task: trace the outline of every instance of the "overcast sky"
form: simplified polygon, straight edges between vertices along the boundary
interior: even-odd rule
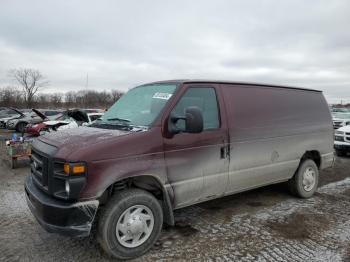
[[[46,90],[52,92],[85,89],[87,73],[89,77],[88,88],[103,90],[116,89],[125,90],[136,85],[150,81],[181,78],[219,79],[293,85],[323,90],[330,102],[350,99],[350,1],[307,1],[303,0],[279,1],[229,1],[208,0],[196,1],[158,1],[154,0],[144,1],[33,1],[0,0],[0,87],[11,84],[7,71],[12,68],[27,67],[39,69],[50,81],[50,87]]]

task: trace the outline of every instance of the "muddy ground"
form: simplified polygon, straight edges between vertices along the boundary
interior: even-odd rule
[[[224,261],[350,261],[350,157],[336,158],[335,167],[321,172],[319,189],[314,197],[308,200],[298,199],[288,194],[285,185],[274,185],[185,208],[175,212],[176,226],[164,228],[161,236],[155,247],[148,253],[135,261]],[[21,162],[16,170],[11,170],[3,152],[1,150],[0,172],[0,261],[113,261],[99,247],[93,235],[87,238],[75,239],[47,233],[37,223],[26,206],[23,188],[24,179],[29,172],[26,161]]]

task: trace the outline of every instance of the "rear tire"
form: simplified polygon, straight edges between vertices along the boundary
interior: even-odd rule
[[[314,161],[310,159],[305,159],[299,166],[293,178],[288,181],[289,188],[292,194],[298,197],[303,198],[309,198],[314,194],[317,189],[319,178],[319,173],[318,168]]]
[[[153,195],[146,191],[139,189],[131,189],[118,192],[113,196],[102,211],[98,224],[97,238],[102,248],[110,255],[118,259],[131,259],[140,256],[145,253],[151,248],[158,238],[162,229],[163,219],[163,214],[161,206],[159,202]]]

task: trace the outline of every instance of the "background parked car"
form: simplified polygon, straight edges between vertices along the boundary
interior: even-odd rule
[[[339,108],[333,107],[332,109],[331,107],[331,111],[332,115],[334,113],[350,113],[350,109],[348,108]]]
[[[24,116],[24,114],[20,111],[14,108],[2,108],[2,110],[0,112],[0,128],[5,128],[6,126],[7,121]]]
[[[336,153],[339,156],[343,156],[350,152],[350,125],[348,125],[341,127],[335,131],[334,146]]]
[[[52,118],[54,119],[56,115],[58,115],[62,113],[62,111],[58,110],[41,110],[33,109],[33,112],[16,119],[14,119],[7,121],[6,128],[10,130],[15,130],[18,132],[25,132],[25,129],[28,124],[36,124],[41,123],[46,120],[48,120]]]
[[[349,125],[350,125],[350,112],[334,112],[333,114],[332,112],[332,117],[333,125],[334,129],[337,129],[344,126]]]
[[[46,127],[46,126],[45,122],[41,122],[41,123],[32,124],[32,123],[27,124],[26,129],[25,127],[25,132],[30,135],[37,136],[39,136],[41,131],[45,129]],[[61,114],[54,115],[50,117],[51,119],[55,120],[59,120],[65,114],[63,113],[59,113]],[[49,118],[45,117],[45,120],[47,120]]]
[[[26,129],[26,133],[33,135],[38,136],[47,132],[56,131],[64,129],[74,128],[78,127],[82,125],[91,123],[102,116],[104,113],[86,113],[86,110],[75,109],[66,111],[59,115],[54,119],[37,124],[33,125],[29,124]]]

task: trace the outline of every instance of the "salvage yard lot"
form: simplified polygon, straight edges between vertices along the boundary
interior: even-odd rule
[[[350,261],[350,157],[336,158],[335,168],[326,170],[321,173],[319,189],[313,198],[306,200],[295,198],[289,195],[284,185],[275,185],[231,196],[182,209],[175,212],[176,227],[165,227],[155,247],[148,253],[136,261],[173,260],[204,260],[277,261]],[[0,261],[111,261],[100,248],[93,235],[88,238],[75,239],[47,233],[36,222],[26,205],[23,188],[24,180],[30,169],[22,162],[17,169],[11,170],[5,158],[5,153],[1,150],[0,172]],[[0,135],[9,135],[1,130]]]

